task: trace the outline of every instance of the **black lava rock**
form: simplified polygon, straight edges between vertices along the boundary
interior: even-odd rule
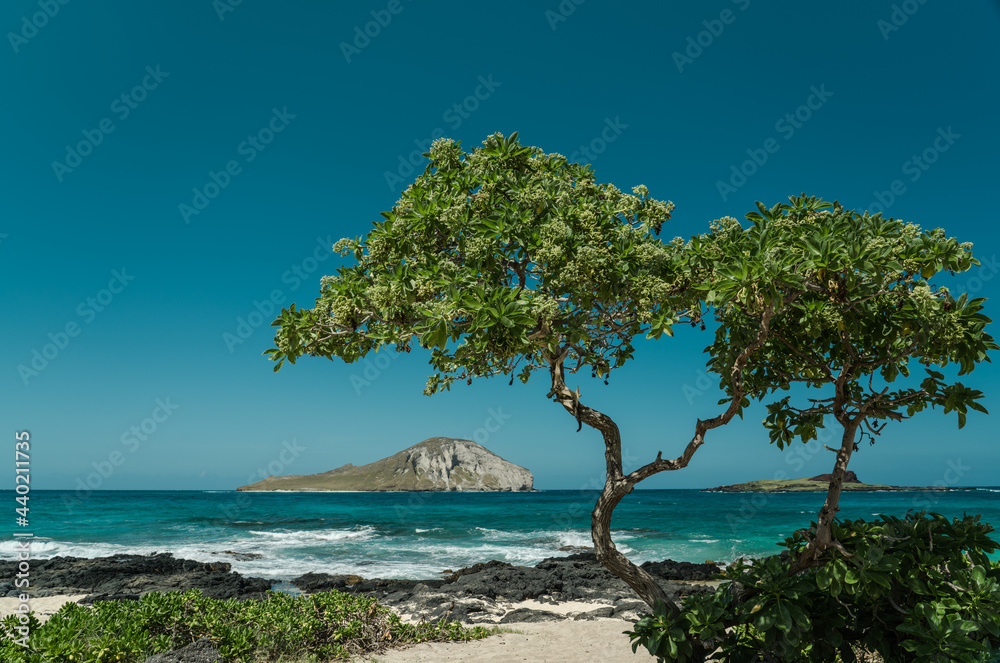
[[[565,617],[559,614],[548,611],[540,611],[523,608],[511,611],[502,618],[499,623],[504,624],[526,622],[539,622],[561,620]]]
[[[216,645],[208,639],[202,639],[179,649],[155,655],[146,659],[144,663],[225,663]]]
[[[220,599],[237,598],[261,598],[270,587],[271,580],[244,577],[232,571],[229,563],[205,563],[174,558],[169,552],[151,555],[121,555],[99,558],[56,557],[32,562],[32,587],[34,596],[49,596],[61,594],[87,594],[105,597],[129,597],[153,591],[162,592],[201,589],[207,596]],[[0,577],[13,577],[16,572],[16,561],[0,561]]]

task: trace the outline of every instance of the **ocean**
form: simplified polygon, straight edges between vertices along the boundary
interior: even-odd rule
[[[28,526],[13,529],[34,533],[33,558],[60,556],[97,557],[121,553],[172,552],[176,557],[205,561],[227,561],[241,574],[286,581],[309,571],[386,578],[431,578],[448,568],[453,570],[494,559],[530,566],[548,557],[569,555],[591,545],[589,515],[597,495],[595,491],[541,491],[530,493],[239,493],[231,491],[97,491],[85,496],[72,491],[32,491]],[[694,490],[638,490],[624,499],[613,518],[613,536],[620,550],[637,563],[659,560],[730,562],[741,556],[763,556],[780,551],[776,543],[815,520],[826,494],[814,493],[757,494],[743,493],[707,493]],[[1000,527],[1000,488],[981,488],[973,491],[848,493],[842,496],[840,517],[874,519],[878,514],[903,515],[910,509],[927,509],[950,517],[981,513],[985,521]],[[14,559],[14,539],[0,541],[0,557]],[[261,557],[242,561],[227,552],[256,554]]]

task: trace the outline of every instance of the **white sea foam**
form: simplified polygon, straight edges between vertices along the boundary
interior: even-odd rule
[[[289,530],[267,531],[249,530],[250,534],[260,537],[267,537],[273,540],[281,541],[283,545],[300,546],[305,546],[317,543],[344,541],[348,540],[355,541],[364,541],[374,539],[378,534],[377,528],[370,526],[360,526],[352,529],[306,530]]]

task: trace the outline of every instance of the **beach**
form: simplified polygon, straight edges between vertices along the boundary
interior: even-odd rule
[[[78,602],[86,596],[86,594],[78,594],[74,595],[59,595],[31,598],[28,604],[30,609],[39,621],[43,623],[47,621],[51,615],[58,611],[64,604]],[[20,603],[18,597],[0,597],[0,620],[17,613]]]
[[[593,621],[572,620],[541,623],[511,623],[503,627],[506,631],[478,641],[450,643],[426,643],[402,649],[394,649],[362,660],[373,663],[457,663],[471,660],[480,661],[531,661],[535,663],[561,663],[569,659],[617,663],[634,662],[648,657],[641,647],[635,656],[631,650],[629,640],[622,632],[632,628],[633,621],[618,619],[598,619]],[[32,599],[30,605],[36,616],[43,623],[65,604],[83,599],[85,595],[57,595]],[[0,618],[14,614],[19,604],[18,598],[0,597]],[[573,602],[560,606],[545,606],[551,610],[573,612],[592,606]],[[530,607],[530,602],[524,602],[520,607]]]
[[[594,621],[568,621],[544,623],[515,623],[507,627],[516,632],[498,634],[479,641],[460,643],[433,643],[417,645],[409,648],[389,651],[367,660],[382,663],[463,663],[467,661],[506,662],[529,661],[533,663],[562,663],[573,660],[609,663],[634,663],[652,659],[643,647],[633,654],[628,637],[621,632],[632,629],[633,623],[626,620],[601,619]]]
[[[335,591],[372,597],[410,622],[450,621],[505,630],[480,642],[426,644],[376,655],[377,661],[522,660],[650,660],[644,649],[633,655],[626,632],[649,608],[627,585],[604,568],[590,550],[589,514],[595,495],[591,490],[459,495],[444,493],[380,494],[282,494],[187,491],[96,492],[85,499],[66,490],[38,493],[30,549],[30,606],[43,621],[67,601],[131,600],[146,594],[197,589],[213,599],[266,599],[268,590],[295,595]],[[656,577],[672,599],[715,590],[714,576],[737,557],[775,554],[775,543],[812,520],[823,495],[712,493],[682,490],[637,491],[621,503],[612,533],[619,550]],[[982,513],[985,521],[1000,522],[1000,492],[994,488],[975,491],[926,493],[856,493],[843,496],[842,516],[871,519],[878,513],[901,514],[917,506],[947,514]],[[18,607],[14,542],[8,541],[0,565],[0,615],[12,614]]]
[[[69,601],[90,604],[106,601],[134,600],[151,592],[199,590],[212,599],[268,600],[268,590],[301,595],[335,591],[375,598],[408,623],[454,621],[470,626],[498,628],[501,632],[478,642],[426,644],[376,655],[375,660],[422,661],[497,660],[563,661],[568,657],[607,661],[635,660],[625,633],[647,607],[627,585],[604,568],[590,552],[543,560],[533,567],[512,565],[494,560],[458,570],[444,577],[419,580],[364,578],[358,576],[308,573],[284,583],[262,578],[246,577],[231,570],[230,563],[186,560],[164,553],[152,555],[121,555],[94,559],[63,557],[34,561],[31,572],[34,583],[29,605],[42,622]],[[708,579],[720,569],[714,565],[665,561],[645,564],[672,598],[715,590],[718,582]],[[3,615],[14,614],[20,601],[9,595],[0,600]],[[0,575],[11,575],[15,562],[0,561]]]

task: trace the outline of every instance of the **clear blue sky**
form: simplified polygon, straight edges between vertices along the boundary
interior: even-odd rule
[[[384,1],[274,3],[201,0],[169,3],[8,0],[0,10],[0,110],[5,142],[0,162],[0,256],[4,359],[0,391],[4,435],[32,431],[34,488],[75,488],[88,478],[102,489],[229,489],[269,465],[280,473],[309,473],[373,461],[433,435],[476,438],[501,455],[533,470],[538,488],[579,488],[603,477],[602,441],[548,400],[544,381],[509,387],[503,379],[424,398],[427,355],[416,351],[364,376],[365,366],[306,359],[276,375],[260,353],[271,346],[269,298],[309,305],[321,278],[341,263],[327,249],[338,237],[363,235],[412,177],[405,160],[433,135],[445,134],[472,148],[491,133],[519,131],[523,142],[592,163],[599,179],[626,188],[641,183],[677,208],[663,235],[689,237],[723,215],[743,218],[757,199],[772,204],[802,191],[862,209],[881,200],[889,214],[972,241],[985,266],[945,282],[997,301],[1000,246],[996,212],[1000,92],[1000,6],[993,1],[804,3],[748,1],[614,3],[600,0],[496,3]],[[582,381],[583,399],[620,422],[629,465],[681,452],[697,416],[715,415],[719,393],[700,379],[708,336],[689,329],[676,339],[641,344],[635,363],[617,373],[610,387]],[[964,431],[938,411],[889,428],[875,447],[864,446],[851,465],[864,480],[911,484],[998,484],[1000,373],[988,364],[966,381],[987,392],[991,417],[972,413]],[[772,476],[780,470],[798,476],[829,471],[833,456],[826,451],[792,457],[767,444],[758,407],[743,422],[714,433],[688,469],[648,480],[646,487],[699,487]]]

